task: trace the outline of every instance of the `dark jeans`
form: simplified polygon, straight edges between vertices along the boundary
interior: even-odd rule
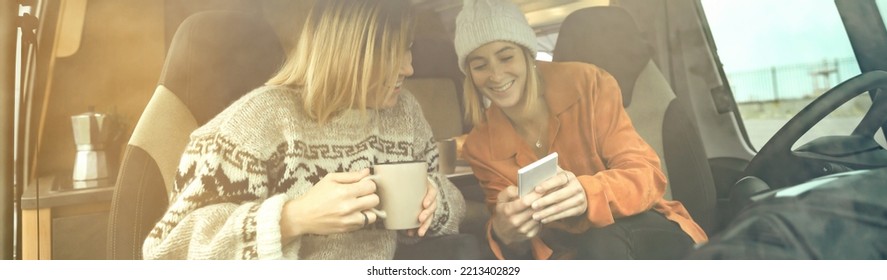
[[[419,243],[407,245],[399,244],[394,257],[395,260],[475,260],[480,258],[480,245],[478,241],[474,236],[467,234],[456,234],[454,235],[448,235],[423,238]]]
[[[577,259],[681,259],[688,253],[694,243],[688,235],[682,231],[678,224],[667,219],[659,213],[651,210],[634,216],[618,219],[613,224],[603,228],[593,228],[581,234],[571,236],[578,249]]]

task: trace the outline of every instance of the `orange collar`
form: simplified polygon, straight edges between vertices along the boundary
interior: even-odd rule
[[[580,101],[581,88],[575,86],[591,87],[587,81],[575,81],[575,77],[584,77],[584,75],[562,71],[561,63],[542,62],[538,60],[536,64],[544,82],[544,97],[548,105],[550,112],[558,116]],[[502,160],[513,158],[517,153],[520,137],[501,108],[493,104],[486,110],[489,146],[492,160]]]

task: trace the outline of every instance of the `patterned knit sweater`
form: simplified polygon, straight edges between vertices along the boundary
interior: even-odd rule
[[[438,154],[430,129],[415,98],[409,92],[403,91],[396,106],[388,109],[360,111],[350,110],[343,112],[323,126],[310,119],[302,108],[298,90],[280,86],[265,86],[257,89],[241,98],[205,125],[193,132],[180,162],[168,210],[149,234],[143,245],[143,256],[149,259],[393,259],[397,242],[417,242],[415,238],[382,227],[381,222],[353,232],[328,235],[304,235],[287,244],[281,244],[280,225],[282,207],[286,201],[302,195],[328,173],[358,171],[377,163],[424,160],[429,163],[429,177],[438,189],[437,206],[428,234],[432,236],[457,233],[459,224],[465,213],[465,201],[454,185],[438,172]]]

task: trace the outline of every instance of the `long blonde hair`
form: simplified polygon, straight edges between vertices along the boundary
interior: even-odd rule
[[[468,72],[464,80],[463,86],[465,111],[465,117],[475,126],[479,125],[486,122],[485,107],[482,100],[483,97],[475,86],[470,67],[464,67]],[[526,67],[527,79],[526,89],[522,98],[524,102],[524,110],[527,110],[535,106],[543,90],[543,81],[535,69],[535,61],[531,52],[526,48],[522,46]]]
[[[397,77],[402,60],[412,41],[414,20],[408,0],[317,0],[302,31],[296,48],[290,53],[285,64],[266,84],[271,85],[281,85],[302,89],[302,104],[308,115],[323,124],[338,112],[348,109],[367,110],[367,94],[378,94],[374,100],[384,100],[393,84],[393,77]]]

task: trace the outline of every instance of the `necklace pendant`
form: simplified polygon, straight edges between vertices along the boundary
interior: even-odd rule
[[[542,147],[541,140],[542,139],[538,140],[537,140],[535,144],[536,148],[540,148]]]

